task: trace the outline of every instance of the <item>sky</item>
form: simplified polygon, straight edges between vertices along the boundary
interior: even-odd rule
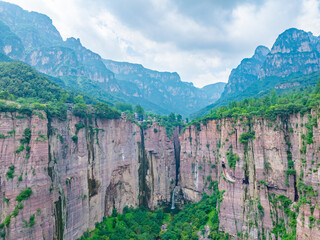
[[[183,81],[192,82],[195,86],[200,87],[217,82],[227,82],[230,71],[239,64],[243,58],[251,57],[257,45],[264,45],[270,48],[280,33],[289,28],[293,27],[313,32],[317,37],[320,33],[320,0],[178,0],[44,0],[5,0],[8,2],[16,4],[27,10],[39,12],[49,16],[64,39],[71,37],[79,38],[84,46],[97,53],[106,59],[139,63],[150,69],[161,71],[178,72]]]

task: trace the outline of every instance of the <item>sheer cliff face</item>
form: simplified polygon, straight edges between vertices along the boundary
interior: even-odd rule
[[[0,190],[0,203],[1,207],[0,216],[2,223],[6,217],[13,213],[15,206],[19,205],[15,199],[20,192],[28,187],[32,187],[33,193],[29,200],[22,201],[23,209],[19,210],[19,214],[15,217],[11,217],[11,222],[6,229],[6,238],[13,239],[21,239],[26,236],[31,239],[42,239],[43,236],[52,236],[54,220],[53,217],[53,207],[52,203],[54,199],[54,195],[50,193],[50,179],[47,172],[48,160],[48,145],[46,139],[38,136],[47,136],[47,122],[36,116],[31,119],[21,119],[5,114],[1,113],[0,126],[0,131],[5,137],[1,139],[0,164],[1,175]],[[32,135],[29,145],[31,148],[29,153],[25,150],[18,153],[16,152],[22,144],[19,140],[24,139],[24,129],[31,129]],[[28,225],[23,221],[29,221],[31,215],[35,215],[35,220],[38,224],[32,226],[33,230],[24,226]],[[12,179],[7,174],[10,170],[11,165],[15,167]],[[4,232],[3,228],[0,232]]]
[[[165,129],[155,125],[146,130],[142,131],[136,124],[122,120],[94,120],[87,122],[69,115],[67,122],[54,119],[50,122],[44,117],[34,115],[30,118],[26,117],[7,116],[2,113],[0,121],[0,132],[6,137],[0,138],[1,146],[0,156],[1,168],[0,203],[1,207],[0,218],[2,224],[6,217],[13,213],[17,205],[16,196],[23,190],[30,186],[33,193],[30,198],[22,201],[24,208],[20,210],[16,217],[11,216],[11,223],[0,231],[5,232],[8,239],[19,239],[27,236],[31,239],[75,239],[79,237],[88,229],[94,228],[94,223],[102,220],[103,216],[111,214],[114,207],[120,213],[126,205],[136,207],[143,203],[151,208],[170,201],[171,192],[175,184],[175,158],[173,141],[167,138]],[[31,129],[31,140],[20,153],[16,151],[21,145],[21,139],[25,139],[25,129]],[[11,165],[15,166],[13,179],[6,176]],[[35,215],[35,226],[29,226],[29,220],[31,215]]]
[[[210,180],[218,180],[220,189],[225,191],[220,207],[220,229],[235,236],[239,233],[250,239],[261,239],[264,235],[267,239],[271,239],[271,231],[283,220],[288,232],[294,231],[290,225],[292,218],[285,212],[287,208],[294,211],[294,205],[301,203],[296,229],[297,233],[297,239],[320,239],[319,222],[320,213],[318,207],[319,175],[318,171],[320,154],[319,149],[320,141],[319,130],[315,121],[319,124],[316,113],[308,117],[293,116],[285,120],[279,119],[273,122],[262,120],[251,121],[249,126],[247,120],[240,121],[226,120],[209,121],[206,125],[188,127],[180,138],[181,145],[180,182],[185,199],[192,201],[199,201],[202,192],[210,193]],[[248,125],[255,134],[255,139],[250,140],[246,143],[239,143],[239,137],[242,133],[250,131]],[[233,154],[239,156],[234,170],[228,166],[228,158]],[[282,194],[295,203],[287,205],[276,198]],[[313,143],[307,144],[306,136],[313,134]],[[289,173],[291,168],[296,171],[296,176]],[[224,161],[226,168],[222,169]],[[313,216],[316,220],[313,223]],[[314,125],[310,127],[310,122]]]
[[[218,181],[220,190],[224,191],[223,200],[220,204],[219,211],[220,229],[234,236],[240,235],[250,239],[273,239],[273,233],[281,228],[290,233],[296,232],[298,239],[320,239],[319,223],[320,213],[318,204],[320,153],[320,142],[318,113],[313,113],[302,117],[298,115],[274,121],[244,119],[236,121],[230,119],[209,121],[205,124],[193,125],[188,128],[178,137],[178,129],[170,140],[167,136],[165,129],[156,124],[146,129],[142,129],[135,124],[124,120],[104,120],[94,119],[85,121],[69,115],[67,121],[52,120],[48,121],[44,115],[39,113],[30,117],[2,113],[0,120],[0,207],[0,222],[5,224],[0,230],[9,239],[29,238],[34,239],[77,239],[88,229],[94,228],[94,223],[102,220],[103,216],[110,215],[115,207],[119,213],[126,206],[146,206],[152,209],[156,207],[170,202],[172,191],[178,182],[184,201],[199,201],[203,193],[211,194],[210,185],[212,181]],[[17,208],[19,202],[15,199],[22,191],[30,187],[33,193],[21,201],[23,208]],[[243,133],[253,133],[255,137],[249,134],[245,139]],[[34,224],[30,219],[34,214]],[[27,136],[31,129],[31,138]]]

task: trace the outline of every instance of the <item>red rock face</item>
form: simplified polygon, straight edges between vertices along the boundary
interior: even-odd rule
[[[30,186],[33,193],[29,199],[22,201],[23,209],[19,209],[19,214],[15,217],[11,216],[11,221],[7,228],[1,230],[6,233],[6,239],[22,239],[26,238],[33,239],[41,239],[45,237],[53,235],[54,218],[52,214],[53,210],[53,196],[49,193],[50,183],[50,179],[47,173],[48,159],[48,140],[46,139],[47,133],[47,120],[39,118],[39,116],[34,116],[30,119],[26,118],[20,119],[14,115],[1,113],[0,126],[0,133],[6,137],[0,139],[0,143],[1,147],[0,156],[1,181],[0,185],[1,223],[5,218],[11,214],[18,203],[15,199],[20,192]],[[31,148],[28,155],[26,150],[16,153],[16,150],[22,145],[20,140],[24,138],[24,133],[25,129],[31,129],[31,139],[29,145]],[[15,166],[13,178],[8,178],[7,174],[10,166]],[[31,215],[35,215],[35,224],[32,228],[28,227],[29,221]],[[44,138],[40,137],[39,135],[44,136]],[[24,147],[27,148],[27,143]],[[5,201],[7,198],[9,202]]]
[[[77,239],[88,229],[94,228],[94,223],[102,220],[103,216],[110,215],[114,207],[120,213],[126,205],[136,207],[142,203],[153,209],[157,206],[170,203],[172,191],[177,183],[182,192],[185,201],[199,201],[203,193],[211,194],[210,183],[218,180],[220,191],[224,191],[223,200],[220,204],[220,229],[234,236],[239,234],[248,239],[274,239],[274,225],[283,221],[287,231],[292,232],[291,217],[287,215],[288,209],[292,212],[299,208],[296,227],[297,239],[320,239],[319,222],[319,192],[320,140],[319,129],[315,123],[316,113],[306,117],[292,116],[286,120],[269,121],[257,119],[248,124],[246,119],[236,121],[230,120],[208,121],[206,125],[189,126],[179,138],[177,130],[170,140],[164,128],[156,124],[142,131],[136,124],[122,120],[104,120],[94,119],[85,121],[70,115],[67,121],[61,121],[54,119],[49,122],[43,114],[24,117],[2,113],[0,120],[0,223],[9,223],[0,230],[6,234],[6,239]],[[23,208],[15,211],[17,204],[16,197],[29,186],[32,190],[32,196],[22,201]],[[240,135],[250,130],[255,131],[255,139],[250,140],[245,144],[239,141]],[[291,154],[296,175],[286,175]],[[229,166],[230,155],[239,157],[234,169]],[[31,129],[31,139],[26,141],[26,129]],[[281,195],[285,196],[293,202],[286,205]],[[14,165],[14,171],[10,176],[10,169]],[[10,223],[6,221],[11,214]],[[309,125],[313,121],[313,127]]]
[[[33,193],[30,198],[22,202],[24,207],[16,217],[11,217],[11,223],[1,231],[6,233],[6,239],[76,239],[82,235],[85,230],[94,228],[94,223],[102,221],[103,216],[110,215],[115,207],[119,213],[126,206],[138,207],[141,193],[139,170],[141,166],[140,152],[145,152],[147,167],[145,181],[149,191],[147,201],[147,205],[151,208],[163,203],[170,201],[171,192],[175,184],[175,160],[173,140],[167,138],[165,129],[157,125],[149,128],[141,135],[141,130],[136,124],[122,120],[94,120],[86,122],[70,115],[67,121],[61,121],[54,119],[49,123],[45,117],[41,118],[37,115],[21,118],[2,115],[0,121],[0,133],[8,137],[0,138],[0,157],[1,171],[0,200],[1,210],[0,218],[1,222],[14,211],[15,206],[19,203],[14,200],[21,190],[30,187]],[[25,149],[17,154],[16,150],[21,146],[20,140],[24,138],[24,132],[26,128],[31,129],[30,154]],[[15,166],[14,179],[6,179],[6,173],[11,165]],[[30,218],[34,214],[36,223],[32,226],[27,226]],[[9,134],[12,129],[16,132]],[[140,149],[143,141],[144,148]],[[21,174],[22,181],[18,180]],[[4,199],[11,200],[7,203]]]
[[[293,205],[301,205],[297,222],[297,239],[320,239],[318,206],[319,178],[318,171],[320,154],[319,149],[320,143],[319,128],[315,126],[310,128],[313,133],[313,143],[307,144],[308,126],[309,121],[308,116],[302,117],[298,115],[285,120],[279,120],[272,122],[260,119],[250,122],[251,130],[255,131],[255,139],[245,144],[239,143],[239,138],[242,133],[249,131],[248,125],[245,121],[223,120],[213,120],[204,125],[188,127],[180,137],[181,147],[180,183],[185,199],[192,201],[198,201],[204,192],[210,194],[210,179],[218,181],[220,191],[224,191],[223,200],[220,205],[220,229],[236,237],[238,233],[248,239],[261,239],[264,235],[267,239],[271,239],[275,236],[271,232],[277,219],[283,218],[288,232],[292,232],[288,222],[288,217],[285,213],[281,202],[274,205],[276,197],[282,194],[287,197],[293,202],[290,206],[293,211]],[[228,166],[228,155],[230,155],[230,150],[239,157],[234,170]],[[291,154],[297,176],[291,175],[287,176],[288,160]],[[299,186],[299,182],[313,188],[313,193],[311,197]],[[222,161],[226,166],[226,170],[235,182],[231,182],[226,179],[222,170]],[[309,208],[314,209],[313,215],[315,222],[311,225],[309,219],[312,214]],[[306,195],[308,203],[302,203],[298,201]],[[311,116],[316,119],[316,112]],[[304,226],[301,220],[304,216]]]
[[[148,168],[146,181],[149,189],[150,189],[150,200],[148,206],[152,209],[156,206],[158,206],[163,203],[167,203],[171,202],[171,194],[173,190],[176,183],[176,166],[175,151],[173,143],[173,140],[168,138],[165,128],[161,127],[157,124],[154,124],[152,127],[148,128],[144,131],[144,145],[148,161]]]

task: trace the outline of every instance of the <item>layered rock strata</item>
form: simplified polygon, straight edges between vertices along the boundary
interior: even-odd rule
[[[212,120],[204,124],[189,126],[180,137],[181,149],[180,174],[181,178],[180,185],[185,198],[193,202],[198,201],[203,193],[210,194],[210,181],[219,181],[219,190],[224,191],[223,200],[220,205],[220,229],[233,235],[235,239],[242,237],[246,239],[275,239],[275,231],[279,230],[278,226],[283,226],[289,234],[297,231],[297,239],[320,239],[319,203],[319,191],[320,143],[318,114],[314,112],[306,116],[295,115],[288,118],[271,121],[260,119],[246,119],[236,120],[232,119]],[[247,133],[254,133],[254,137],[246,141],[241,139]],[[232,177],[232,181],[227,178],[222,170],[225,164],[228,175]],[[233,170],[232,166],[232,161],[236,162]]]
[[[172,192],[175,188],[177,199],[187,202],[198,202],[204,193],[210,194],[213,181],[218,181],[220,191],[224,191],[222,201],[219,205],[220,230],[228,233],[235,239],[275,239],[275,236],[284,237],[284,231],[299,239],[320,239],[319,187],[320,143],[318,112],[313,112],[304,116],[296,115],[286,118],[279,118],[273,121],[260,119],[233,119],[211,120],[204,123],[191,125],[179,134],[178,128],[171,138],[167,138],[166,129],[155,123],[147,128],[141,128],[133,123],[123,120],[82,119],[69,115],[66,121],[55,119],[48,120],[44,113],[39,112],[30,117],[13,113],[1,113],[0,124],[0,207],[0,233],[8,239],[76,239],[88,229],[93,229],[96,222],[100,222],[104,216],[110,215],[115,208],[120,213],[125,206],[137,207],[142,205],[152,209],[164,204],[171,205]],[[29,188],[33,191],[30,197],[25,195],[22,199],[16,198]]]
[[[110,215],[115,208],[120,213],[125,206],[137,207],[142,203],[151,209],[161,204],[170,202],[172,190],[176,183],[176,167],[173,140],[167,138],[165,129],[155,124],[144,131],[135,124],[124,120],[85,120],[69,115],[67,121],[60,121],[56,119],[48,120],[42,112],[31,117],[1,114],[0,125],[1,144],[0,159],[1,167],[0,204],[1,208],[0,217],[2,224],[8,216],[11,222],[0,229],[7,239],[77,239],[88,229],[93,229],[96,222],[102,221],[103,216]],[[32,196],[22,201],[23,207],[16,216],[11,215],[19,203],[15,198],[26,188],[32,188]],[[23,144],[26,133],[26,129],[31,129],[31,138],[28,144]],[[13,177],[9,178],[7,172],[14,166]],[[35,224],[29,224],[31,215],[34,215]],[[24,149],[16,150],[24,145]]]

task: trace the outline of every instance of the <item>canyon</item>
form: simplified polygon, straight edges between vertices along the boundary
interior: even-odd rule
[[[296,232],[296,239],[320,239],[319,187],[320,142],[318,113],[314,111],[304,116],[299,114],[273,121],[261,119],[230,119],[212,120],[188,126],[184,129],[176,129],[172,137],[168,138],[165,128],[156,123],[144,128],[123,119],[106,120],[100,119],[81,119],[69,113],[66,121],[55,119],[48,119],[43,112],[39,111],[30,116],[26,116],[13,113],[1,113],[0,124],[1,145],[0,158],[0,204],[1,208],[0,219],[2,224],[11,215],[9,223],[1,226],[6,239],[77,239],[88,229],[93,229],[96,223],[112,213],[114,208],[120,213],[125,206],[145,206],[152,210],[158,207],[171,206],[172,190],[176,196],[176,206],[181,207],[186,203],[199,201],[204,193],[211,194],[210,182],[218,181],[219,190],[224,192],[223,199],[219,205],[220,230],[228,233],[235,239],[274,239],[276,226],[283,226],[288,233]],[[31,197],[21,201],[15,200],[27,187],[32,189]],[[243,140],[244,133],[254,132],[254,137]],[[17,214],[12,215],[19,203],[24,204]],[[230,155],[236,160],[233,167],[229,162]],[[31,129],[31,138],[26,142],[27,134]],[[312,142],[307,142],[305,136],[311,136]],[[14,165],[13,174],[7,174]],[[35,222],[31,224],[32,215]]]

